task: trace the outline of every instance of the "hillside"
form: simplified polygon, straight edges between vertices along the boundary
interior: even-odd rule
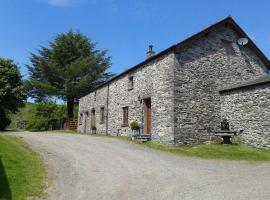
[[[26,102],[25,107],[19,109],[19,110],[20,111],[15,114],[10,114],[11,121],[12,121],[8,129],[13,130],[24,130],[26,123],[34,120],[32,119],[35,119],[35,112],[37,104],[35,103]],[[76,104],[74,107],[74,114],[75,118],[77,118],[78,112],[78,107]]]

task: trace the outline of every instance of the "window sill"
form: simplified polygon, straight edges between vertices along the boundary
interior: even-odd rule
[[[122,124],[121,127],[128,127],[128,124]]]

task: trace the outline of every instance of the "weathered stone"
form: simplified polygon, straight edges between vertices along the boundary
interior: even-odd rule
[[[240,46],[236,43],[239,36],[230,26],[224,25],[210,32],[205,36],[194,42],[167,52],[151,60],[116,78],[84,97],[80,99],[79,113],[82,117],[78,130],[82,132],[90,132],[91,110],[95,110],[97,132],[118,135],[126,135],[131,134],[130,128],[123,125],[123,107],[129,106],[128,121],[137,120],[144,126],[144,99],[151,98],[151,131],[153,140],[169,144],[186,144],[202,142],[212,137],[216,129],[220,127],[221,120],[226,117],[234,129],[244,128],[242,140],[246,143],[258,146],[269,146],[268,137],[269,126],[261,125],[268,121],[264,115],[269,112],[269,93],[264,95],[259,91],[250,93],[251,97],[238,92],[228,95],[220,95],[219,90],[227,86],[255,78],[265,74],[267,67],[248,46]],[[100,107],[105,107],[106,120],[104,124],[100,124]],[[129,76],[133,76],[133,89],[130,90]],[[263,116],[256,113],[265,108]],[[245,112],[253,107],[252,114]],[[253,122],[251,127],[242,124],[248,123]],[[254,103],[255,98],[260,103]],[[145,128],[140,131],[144,134]],[[239,121],[240,114],[242,119]]]

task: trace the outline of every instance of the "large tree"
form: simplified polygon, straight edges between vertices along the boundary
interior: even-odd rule
[[[111,63],[106,50],[101,51],[96,49],[96,44],[92,43],[90,39],[80,33],[69,30],[68,32],[57,35],[51,43],[50,41],[48,47],[40,47],[37,54],[32,53],[30,58],[32,65],[28,65],[27,67],[30,73],[29,88],[32,88],[30,93],[33,98],[43,98],[46,96],[53,96],[62,99],[67,102],[67,112],[68,118],[73,118],[73,112],[74,102],[76,101],[82,96],[88,93],[95,87],[105,81],[113,75],[106,70],[110,67]]]
[[[14,113],[18,111],[18,108],[24,106],[24,101],[26,97],[25,91],[23,85],[22,77],[19,71],[17,66],[14,64],[12,60],[0,58],[0,130],[3,130],[8,124],[9,126],[10,121],[7,115],[9,112]]]

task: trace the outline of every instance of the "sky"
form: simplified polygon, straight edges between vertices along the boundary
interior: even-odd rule
[[[154,51],[159,52],[171,46],[200,31],[210,25],[231,15],[263,52],[270,59],[270,1],[256,0],[227,0],[223,1],[211,0],[138,0],[134,1],[126,0],[0,0],[0,57],[13,59],[20,69],[25,78],[27,78],[27,72],[25,65],[30,64],[29,59],[30,53],[35,53],[40,46],[47,46],[49,41],[52,41],[56,34],[65,32],[70,29],[78,30],[88,37],[97,44],[97,48],[101,50],[108,49],[108,55],[112,57],[112,66],[108,71],[119,73],[141,62],[146,59],[146,52],[150,43],[154,46]]]

